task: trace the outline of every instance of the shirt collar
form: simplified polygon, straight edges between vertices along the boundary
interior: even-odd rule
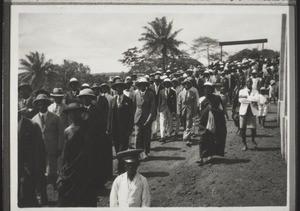
[[[39,112],[40,117],[41,116],[44,116],[46,119],[46,117],[48,113],[48,111],[47,111],[44,113]]]

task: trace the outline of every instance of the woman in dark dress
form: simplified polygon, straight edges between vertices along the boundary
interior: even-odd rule
[[[225,144],[227,132],[225,116],[224,108],[220,96],[213,94],[214,90],[213,86],[210,82],[206,82],[203,87],[204,87],[205,96],[201,97],[199,101],[200,110],[199,119],[200,117],[199,127],[200,137],[199,144],[199,148],[200,160],[198,161],[199,165],[203,165],[204,163],[203,159],[215,155],[224,157]]]

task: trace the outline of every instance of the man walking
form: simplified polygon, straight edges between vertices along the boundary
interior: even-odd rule
[[[197,98],[196,93],[190,90],[192,86],[192,82],[190,80],[186,79],[185,79],[183,83],[184,89],[182,92],[181,91],[177,100],[177,113],[182,120],[184,128],[183,139],[183,141],[185,141],[187,146],[191,146],[192,143],[190,142],[191,132],[193,124],[193,118],[196,116],[197,112]]]
[[[177,104],[176,97],[176,92],[172,89],[171,88],[173,85],[171,80],[167,78],[163,81],[163,83],[164,89],[160,91],[158,101],[158,108],[160,120],[160,129],[161,141],[165,141],[165,128],[167,131],[168,136],[172,136],[171,135],[173,131],[173,116],[176,112],[176,102]]]

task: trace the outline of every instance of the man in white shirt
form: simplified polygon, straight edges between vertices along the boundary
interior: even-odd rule
[[[240,119],[240,133],[242,138],[242,142],[244,146],[241,151],[245,151],[247,150],[246,137],[246,130],[247,128],[251,129],[252,142],[255,148],[256,148],[257,145],[255,141],[256,131],[256,117],[258,114],[258,107],[259,95],[258,91],[252,88],[253,83],[251,78],[247,78],[246,82],[246,86],[245,88],[240,90],[239,93],[239,102],[241,103],[239,111]]]
[[[123,160],[126,172],[118,176],[113,183],[110,195],[110,207],[150,207],[150,200],[151,200],[149,187],[147,179],[143,176],[141,174],[137,173],[137,169],[140,163],[138,157],[143,150],[139,149],[130,149],[130,150],[119,152],[117,155],[118,159]]]

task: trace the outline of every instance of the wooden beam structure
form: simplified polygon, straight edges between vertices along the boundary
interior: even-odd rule
[[[237,45],[250,44],[263,43],[267,43],[268,41],[268,39],[255,39],[253,40],[247,40],[233,41],[219,42],[220,47],[221,46],[230,45]]]

